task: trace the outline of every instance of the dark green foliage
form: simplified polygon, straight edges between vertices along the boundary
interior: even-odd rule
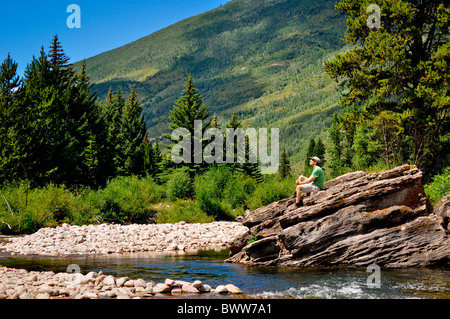
[[[171,173],[169,178],[166,184],[166,194],[167,198],[171,201],[176,201],[176,199],[188,199],[193,198],[195,193],[193,180],[191,178],[187,166],[182,168],[176,169]]]
[[[285,148],[283,146],[283,149],[280,155],[280,159],[279,174],[281,178],[284,178],[292,175],[291,169],[290,162],[288,158],[288,155]]]
[[[351,49],[335,56],[333,60],[325,61],[325,70],[344,90],[342,96],[342,104],[353,108],[354,117],[358,118],[358,123],[348,117],[343,120],[353,129],[346,131],[347,144],[353,145],[357,127],[363,125],[379,138],[383,155],[379,157],[389,166],[397,162],[406,160],[415,164],[424,171],[426,179],[448,165],[448,148],[450,99],[449,98],[450,79],[449,75],[450,47],[449,39],[450,35],[449,20],[450,9],[448,1],[421,1],[399,0],[394,5],[389,1],[378,1],[381,11],[381,24],[379,28],[370,29],[366,22],[369,16],[366,10],[371,1],[342,0],[336,4],[336,9],[348,15],[347,22],[348,29],[345,35],[345,43],[353,45]],[[343,154],[344,165],[350,166],[350,155]]]
[[[164,190],[161,186],[156,184],[151,178],[142,178],[135,176],[122,176],[114,179],[109,182],[103,190],[88,192],[83,199],[92,206],[92,213],[99,222],[120,223],[151,223],[154,219],[155,212],[150,208],[150,204],[160,201],[164,194]]]
[[[39,57],[33,59],[27,67],[22,81],[16,74],[17,66],[9,55],[0,67],[0,124],[0,183],[22,179],[30,181],[32,187],[45,185],[49,182],[75,188],[79,185],[92,186],[104,186],[108,178],[120,175],[137,175],[142,176],[146,173],[144,165],[146,133],[146,127],[142,114],[142,106],[138,100],[136,92],[132,90],[126,103],[119,86],[115,96],[110,92],[103,106],[99,106],[97,93],[92,93],[92,86],[84,61],[79,74],[70,66],[56,34],[52,41],[48,57],[42,47]],[[146,164],[148,169],[154,166],[153,157],[147,152]]]
[[[446,167],[443,171],[443,173],[439,175],[434,176],[431,183],[425,186],[425,192],[428,197],[433,205],[435,204],[443,197],[450,194],[450,167]]]
[[[209,115],[206,109],[206,107],[194,83],[192,75],[189,75],[186,82],[185,87],[169,116],[169,130],[173,131],[181,128],[186,129],[190,136],[190,146],[191,156],[187,160],[187,164],[183,159],[183,164],[190,168],[192,176],[196,172],[203,170],[207,167],[202,157],[200,163],[195,163],[200,161],[195,158],[194,147],[195,143],[198,142],[202,144],[202,150],[206,143],[198,140],[197,136],[202,137],[204,132],[210,127],[211,123],[208,119]],[[181,156],[184,154],[172,154],[173,143],[172,145],[164,145],[169,149],[169,153],[173,159],[174,156]],[[195,131],[195,121],[202,121],[199,133]],[[167,139],[171,140],[171,134],[163,134]]]
[[[7,57],[0,66],[0,183],[6,179],[16,177],[10,175],[16,174],[20,165],[20,154],[17,149],[20,145],[17,145],[17,125],[16,121],[20,116],[18,105],[18,91],[20,88],[20,79],[16,72],[17,72],[17,63],[15,63],[8,53]]]
[[[222,206],[222,201],[227,184],[233,179],[233,173],[231,169],[225,165],[218,165],[216,166],[212,166],[204,175],[196,177],[196,196],[200,209],[204,212],[218,219],[229,219],[225,207]]]

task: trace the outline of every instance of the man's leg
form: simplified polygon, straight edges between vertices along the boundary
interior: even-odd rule
[[[301,202],[301,195],[302,189],[301,185],[298,185],[296,189],[296,204],[302,203]]]

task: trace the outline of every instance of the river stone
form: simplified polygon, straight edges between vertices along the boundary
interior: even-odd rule
[[[200,292],[197,288],[194,287],[190,284],[186,284],[181,287],[183,292],[185,293],[192,294],[196,294]]]
[[[97,277],[98,276],[96,272],[90,271],[92,272],[90,272],[85,276],[88,281],[95,281],[95,280]]]
[[[95,281],[94,285],[96,286],[100,285],[107,276],[105,275],[99,275],[95,280]]]
[[[194,281],[191,285],[193,285],[191,286],[197,289],[201,287],[202,286],[202,282],[199,280]]]
[[[243,292],[236,286],[232,284],[229,284],[225,285],[225,286],[230,294],[243,294]]]
[[[173,287],[171,291],[171,294],[182,294],[183,292],[182,288],[180,287]]]
[[[153,293],[169,293],[171,291],[172,287],[163,283],[160,283],[153,287]]]
[[[447,233],[450,233],[450,194],[445,196],[434,206],[433,213],[441,217],[443,220],[443,224],[442,222],[443,227],[447,230]]]
[[[103,284],[106,285],[114,286],[116,284],[115,279],[115,277],[111,275],[106,276],[103,280]]]
[[[127,281],[122,285],[125,287],[134,287],[135,285],[135,281],[133,280],[129,280]]]
[[[175,282],[174,280],[167,278],[166,278],[164,282],[164,284],[165,284],[169,286],[173,286]]]
[[[35,298],[36,299],[50,299],[50,295],[47,293],[38,293]]]
[[[212,289],[210,288],[212,287],[206,284],[203,284],[198,288],[200,292],[206,293],[207,292],[211,292]]]
[[[139,287],[146,288],[147,286],[147,282],[145,280],[141,279],[138,279],[134,281],[134,287],[137,287],[135,288]]]
[[[224,285],[220,285],[216,287],[214,291],[214,292],[219,294],[224,293],[228,293],[228,290],[226,286]]]
[[[116,281],[116,285],[121,287],[122,286],[128,281],[131,279],[128,277],[119,277],[121,278],[117,278]]]

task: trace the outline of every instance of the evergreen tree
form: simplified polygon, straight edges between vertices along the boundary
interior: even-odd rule
[[[283,178],[284,178],[291,175],[291,169],[290,162],[288,158],[288,155],[284,146],[283,149],[280,155],[280,166],[279,173],[282,179]]]
[[[195,163],[194,146],[196,142],[196,135],[202,135],[211,125],[211,120],[207,120],[209,116],[205,105],[195,85],[192,75],[189,75],[184,90],[170,113],[169,120],[170,120],[169,129],[172,131],[179,128],[185,128],[190,133],[191,139],[191,154],[190,163],[186,164],[189,167],[192,174],[196,172],[204,170],[207,166],[202,159],[202,163]],[[196,134],[194,125],[196,120],[201,120],[202,124],[201,131]],[[173,145],[163,145],[169,150],[169,154],[171,154]],[[163,134],[167,139],[171,140],[171,134]],[[203,141],[201,141],[202,149],[207,144]],[[182,154],[174,154],[177,156]]]
[[[147,131],[145,122],[142,113],[142,107],[139,102],[134,88],[132,88],[128,101],[125,105],[121,119],[121,126],[119,136],[120,141],[121,139],[121,148],[120,152],[124,158],[123,167],[118,167],[118,173],[121,175],[143,175],[144,171],[145,142],[147,141]]]
[[[411,159],[419,168],[424,169],[438,170],[448,164],[449,157],[448,152],[450,130],[448,125],[450,101],[449,97],[450,79],[449,71],[450,49],[449,37],[450,33],[449,4],[445,1],[424,1],[402,0],[396,1],[394,6],[390,1],[378,1],[381,11],[379,28],[370,29],[367,23],[370,13],[365,13],[371,1],[349,0],[342,0],[335,5],[337,10],[348,15],[345,43],[353,45],[351,49],[336,56],[334,60],[325,62],[325,71],[347,90],[341,102],[345,105],[352,105],[360,107],[364,120],[370,121],[384,110],[394,115],[398,124],[397,134],[408,138],[412,147],[410,152]],[[432,160],[427,162],[427,153]]]
[[[309,161],[310,157],[315,156],[315,154],[314,153],[316,144],[314,138],[311,138],[309,143],[308,147],[304,164],[304,174],[305,176],[309,176],[311,174],[312,170],[312,169],[309,164],[310,160]]]
[[[77,82],[71,89],[71,100],[66,102],[69,107],[69,117],[72,123],[71,130],[71,135],[76,141],[75,146],[77,157],[76,167],[79,172],[78,176],[74,178],[74,182],[86,185],[99,185],[104,184],[105,178],[102,173],[102,169],[105,163],[105,159],[101,157],[105,150],[103,141],[106,137],[105,126],[97,102],[98,96],[97,92],[91,93],[92,87],[87,71],[85,61],[83,61],[81,70],[77,77]]]
[[[17,149],[17,139],[16,120],[21,115],[17,113],[17,101],[19,93],[20,79],[17,73],[17,68],[18,64],[12,60],[12,59],[9,53],[7,57],[0,66],[0,186],[6,179],[14,179],[19,169],[20,153]]]
[[[108,123],[108,136],[107,141],[111,150],[111,156],[110,160],[113,165],[113,175],[112,177],[120,175],[124,173],[125,161],[125,155],[123,151],[123,146],[125,142],[126,135],[122,132],[122,119],[125,107],[125,103],[120,86],[118,86],[114,99],[109,107],[107,111],[107,118],[111,120]]]
[[[147,137],[145,140],[144,145],[144,171],[146,175],[151,176],[156,176],[157,172],[154,153],[152,144]]]
[[[245,136],[245,148],[242,155],[243,155],[245,159],[245,163],[238,163],[238,152],[242,152],[238,147],[237,135],[235,136],[234,143],[234,163],[228,165],[232,167],[233,172],[240,172],[245,174],[253,178],[258,182],[262,182],[263,180],[262,174],[261,174],[259,162],[253,163],[249,161],[252,156],[250,148],[249,140],[248,136]],[[226,128],[231,128],[235,130],[242,127],[241,123],[238,119],[234,112],[232,117],[228,123]],[[226,134],[224,134],[224,154],[226,154]]]
[[[316,143],[315,144],[313,153],[314,155],[312,156],[316,156],[319,157],[321,161],[319,166],[323,168],[326,162],[324,156],[325,158],[325,153],[326,151],[325,146],[320,137],[319,137]]]
[[[110,87],[106,99],[101,105],[100,110],[101,117],[104,129],[104,137],[102,140],[103,150],[102,159],[104,159],[102,169],[104,178],[107,179],[116,176],[116,172],[113,160],[115,152],[116,138],[113,132],[113,127],[112,122],[115,109],[114,103],[115,99],[113,91],[111,86]]]
[[[73,142],[70,138],[68,115],[63,101],[65,97],[64,86],[55,85],[56,79],[43,48],[38,59],[34,58],[26,68],[24,78],[24,88],[20,103],[21,117],[19,121],[20,130],[19,134],[21,147],[25,155],[21,162],[25,174],[37,184],[44,184],[51,181],[58,183],[68,182],[65,175],[71,172],[74,155]]]

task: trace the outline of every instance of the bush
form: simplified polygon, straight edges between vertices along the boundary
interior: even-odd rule
[[[166,185],[166,192],[167,198],[171,201],[176,201],[176,199],[186,199],[193,198],[195,193],[194,186],[187,168],[180,168],[173,171],[168,178]]]
[[[208,223],[214,221],[214,217],[208,215],[200,210],[199,205],[195,202],[188,200],[183,200],[179,199],[175,202],[166,203],[162,203],[155,209],[157,210],[156,219],[156,223],[176,223],[182,221],[189,223]]]
[[[296,187],[292,178],[281,179],[274,177],[272,177],[261,183],[256,186],[255,190],[252,195],[247,202],[250,210],[254,210],[260,207],[262,207],[279,200],[290,197],[294,192]]]
[[[80,194],[75,194],[71,192],[64,186],[59,186],[50,184],[42,188],[37,188],[29,190],[26,182],[21,184],[4,186],[1,191],[0,202],[0,232],[4,234],[25,233],[32,233],[43,227],[51,227],[63,222],[91,222],[89,206],[84,203]]]
[[[238,174],[238,175],[229,180],[225,187],[223,194],[223,202],[224,206],[228,205],[232,210],[240,208],[243,212],[247,207],[247,202],[255,190],[257,183],[254,179],[249,176],[245,174]]]
[[[450,194],[450,166],[444,169],[443,173],[439,175],[435,175],[433,178],[433,182],[429,183],[429,184],[424,186],[426,194],[430,200],[430,201],[434,206],[443,196]]]
[[[118,177],[110,181],[104,189],[89,192],[85,197],[85,201],[90,204],[95,211],[96,218],[99,222],[122,223],[146,223],[154,221],[155,211],[151,209],[150,204],[160,201],[164,196],[164,191],[162,186],[156,184],[154,180],[150,178],[140,178],[133,175],[128,177]]]
[[[230,168],[225,165],[212,166],[206,173],[201,176],[198,176],[195,181],[196,197],[200,210],[205,213],[218,219],[230,219],[230,217],[222,205],[222,200],[224,195],[224,191],[228,182],[233,180],[233,174]]]

